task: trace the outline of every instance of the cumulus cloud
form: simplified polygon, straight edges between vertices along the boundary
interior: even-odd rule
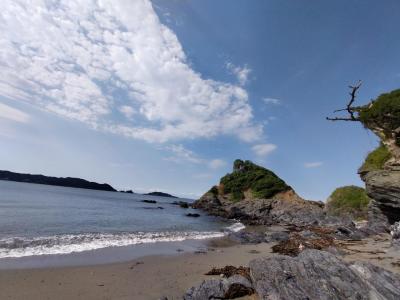
[[[165,158],[166,160],[178,163],[182,163],[187,162],[195,164],[202,164],[206,166],[211,169],[218,169],[222,167],[226,166],[226,162],[221,159],[215,159],[209,160],[199,157],[197,154],[181,145],[170,145],[164,148],[172,153],[172,155]]]
[[[233,63],[229,62],[226,65],[227,69],[233,74],[235,75],[238,81],[241,86],[245,85],[248,81],[249,74],[251,73],[251,69],[246,65],[245,65],[241,67],[239,66],[235,66]]]
[[[319,162],[320,161],[316,162],[310,162],[304,163],[304,167],[307,168],[314,168],[321,167],[323,164],[323,162]]]
[[[227,163],[223,160],[219,159],[214,159],[212,160],[208,163],[208,164],[211,169],[216,169],[226,166]]]
[[[30,119],[29,115],[20,110],[17,109],[2,103],[0,103],[0,118],[13,121],[16,122],[23,123],[27,123]]]
[[[133,107],[126,105],[122,105],[124,106],[119,107],[119,110],[126,118],[131,119],[136,112],[136,111]]]
[[[51,112],[86,123],[94,128],[152,142],[164,142],[181,139],[207,138],[223,134],[234,135],[245,141],[256,141],[262,134],[262,126],[254,124],[252,110],[249,104],[247,91],[241,86],[247,81],[250,70],[246,67],[232,69],[238,77],[239,85],[204,78],[191,68],[180,43],[173,31],[161,23],[149,0],[135,0],[131,1],[51,0],[43,1],[3,0],[0,16],[0,96],[25,101]],[[121,112],[130,120],[122,122],[117,117]]]
[[[188,162],[198,164],[203,162],[203,160],[197,156],[194,152],[188,149],[187,149],[182,145],[170,145],[165,148],[165,149],[170,151],[173,155],[171,156],[166,158],[166,160],[177,162]]]
[[[277,146],[274,144],[259,144],[253,146],[252,149],[255,153],[257,156],[264,157],[271,153],[277,149]]]
[[[279,105],[281,102],[280,100],[275,98],[270,98],[266,97],[262,99],[264,103],[265,102],[267,104]]]

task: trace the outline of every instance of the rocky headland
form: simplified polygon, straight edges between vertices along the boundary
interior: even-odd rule
[[[285,182],[271,171],[256,165],[249,161],[235,160],[232,172],[221,178],[219,184],[213,187],[193,204],[193,208],[201,209],[212,215],[239,220],[248,225],[279,225],[286,228],[280,232],[254,231],[248,230],[231,234],[231,238],[242,243],[275,243],[271,250],[278,255],[251,260],[248,268],[238,267],[242,272],[221,273],[222,278],[203,281],[200,285],[189,289],[183,298],[188,300],[207,299],[232,299],[256,293],[257,297],[263,299],[400,299],[400,273],[395,273],[370,261],[348,261],[344,256],[356,244],[361,245],[361,249],[356,250],[360,257],[365,254],[378,254],[397,253],[400,245],[400,89],[380,96],[369,104],[358,107],[352,107],[359,85],[352,87],[351,99],[346,109],[340,110],[349,112],[348,118],[327,118],[333,121],[359,121],[381,139],[381,145],[368,155],[359,173],[366,186],[366,190],[353,186],[338,188],[331,196],[327,203],[304,200]],[[383,248],[374,250],[362,246],[367,244],[366,239],[372,239]],[[387,240],[388,235],[392,241],[384,250],[383,241]],[[376,260],[385,260],[385,256],[376,256]],[[233,266],[227,268],[232,271]]]
[[[213,187],[198,200],[193,203],[193,208],[202,209],[211,215],[220,216],[226,218],[239,220],[244,223],[250,225],[295,224],[319,224],[325,221],[326,214],[324,211],[324,206],[323,202],[308,201],[301,198],[295,191],[273,172],[255,164],[250,161],[235,160],[233,167],[233,171],[221,178],[220,183]]]

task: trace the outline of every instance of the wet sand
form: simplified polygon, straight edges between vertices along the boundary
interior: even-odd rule
[[[75,267],[12,270],[0,270],[0,299],[29,299],[33,300],[56,299],[131,299],[157,299],[165,295],[170,299],[181,299],[186,290],[206,278],[211,277],[203,275],[213,267],[222,267],[226,265],[241,265],[246,266],[251,259],[264,256],[271,255],[271,244],[245,245],[233,245],[229,242],[222,240],[220,244],[231,245],[227,247],[210,248],[206,253],[187,253],[170,256],[149,256],[123,263]]]
[[[254,258],[274,255],[271,251],[272,243],[268,244],[264,243],[256,245],[237,245],[226,239],[219,239],[212,242],[208,251],[204,253],[185,253],[177,255],[161,256],[149,256],[127,262],[102,265],[71,267],[12,270],[0,270],[0,299],[30,299],[34,300],[51,299],[136,299],[158,299],[162,296],[166,296],[170,299],[180,299],[187,289],[210,277],[203,274],[213,267],[222,267],[226,265],[247,266],[249,261]],[[400,253],[390,250],[389,235],[368,238],[362,241],[340,242],[345,253],[344,259],[348,261],[357,260],[365,260],[400,274]],[[257,299],[253,296],[246,299]]]

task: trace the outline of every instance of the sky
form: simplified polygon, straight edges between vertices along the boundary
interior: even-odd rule
[[[363,186],[357,172],[366,155],[378,145],[377,137],[357,123],[327,121],[333,110],[344,107],[348,98],[348,85],[363,80],[356,103],[363,104],[383,93],[400,87],[399,1],[345,0],[330,1],[308,0],[218,0],[191,1],[187,0],[78,0],[3,0],[0,16],[0,169],[55,176],[71,176],[99,182],[106,182],[118,189],[131,189],[136,192],[163,191],[190,198],[199,197],[231,170],[234,159],[248,159],[274,171],[306,199],[325,200],[336,187],[353,184]]]

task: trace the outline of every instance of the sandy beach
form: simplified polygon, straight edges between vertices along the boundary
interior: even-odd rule
[[[271,244],[260,244],[256,245],[237,245],[226,247],[211,248],[205,253],[192,253],[164,256],[150,256],[123,263],[90,266],[36,269],[16,270],[0,270],[0,299],[30,299],[35,300],[52,299],[157,299],[162,296],[166,296],[170,299],[180,299],[186,290],[206,278],[205,273],[215,266],[236,265],[247,265],[251,259],[271,254]]]
[[[271,250],[273,243],[263,243],[255,245],[245,245],[233,244],[225,239],[212,240],[207,253],[187,253],[164,256],[149,256],[127,262],[111,264],[73,267],[11,270],[0,270],[0,299],[30,299],[34,300],[53,299],[155,299],[166,296],[170,299],[180,299],[187,289],[210,277],[203,274],[213,267],[222,267],[228,265],[245,266],[254,258],[274,255]],[[342,243],[345,253],[345,260],[366,260],[400,274],[400,254],[390,250],[389,235],[370,237],[366,240]]]

